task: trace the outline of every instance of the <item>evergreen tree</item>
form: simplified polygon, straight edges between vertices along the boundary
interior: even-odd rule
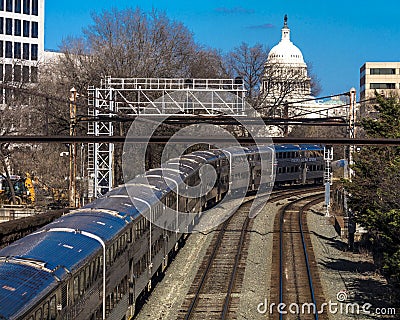
[[[350,195],[349,204],[355,215],[356,221],[368,230],[373,247],[375,261],[388,278],[398,284],[400,283],[400,167],[400,147],[375,146],[362,148],[361,152],[354,155],[354,176],[347,186]],[[376,109],[379,113],[376,119],[368,118],[362,120],[362,126],[369,138],[400,138],[400,104],[398,98],[394,97],[386,98],[376,94],[377,104]]]

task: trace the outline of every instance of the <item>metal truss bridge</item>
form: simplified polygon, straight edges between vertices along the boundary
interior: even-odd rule
[[[88,134],[95,136],[114,136],[114,126],[111,120],[114,115],[120,113],[132,116],[153,116],[160,115],[164,116],[185,117],[189,115],[203,116],[226,115],[237,117],[246,116],[245,90],[241,79],[190,79],[178,78],[174,79],[164,78],[118,78],[106,77],[99,88],[92,87],[88,88],[88,116],[93,119],[104,119],[99,121],[88,122]],[[95,198],[102,195],[106,191],[111,190],[113,181],[113,163],[114,143],[88,143],[88,154],[89,198]]]

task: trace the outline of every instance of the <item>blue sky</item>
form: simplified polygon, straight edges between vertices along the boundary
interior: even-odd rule
[[[319,78],[323,89],[321,96],[345,92],[354,86],[359,93],[359,69],[365,61],[400,61],[400,2],[393,0],[388,0],[381,3],[377,1],[348,1],[272,0],[254,1],[220,0],[187,1],[177,0],[146,0],[140,1],[130,0],[71,0],[67,1],[45,0],[45,49],[57,49],[62,39],[70,35],[79,36],[82,29],[92,23],[90,13],[113,8],[139,7],[148,12],[153,8],[165,12],[169,18],[183,22],[193,34],[197,43],[227,52],[245,41],[251,45],[259,43],[271,48],[279,42],[284,14],[288,14],[288,24],[291,29],[291,38],[294,44],[300,48],[307,63],[313,64],[313,71]]]

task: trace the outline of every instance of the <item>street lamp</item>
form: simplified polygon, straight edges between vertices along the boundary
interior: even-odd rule
[[[69,178],[69,207],[73,208],[77,207],[76,194],[76,173],[77,169],[76,154],[76,142],[70,143],[69,148],[69,173],[70,171]],[[70,137],[76,135],[76,129],[75,131],[76,123],[76,105],[77,91],[74,87],[70,91]]]

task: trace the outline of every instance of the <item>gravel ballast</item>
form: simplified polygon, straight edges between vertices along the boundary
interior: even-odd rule
[[[399,319],[394,316],[384,316],[376,314],[375,311],[392,312],[389,308],[393,308],[390,299],[390,289],[383,277],[378,274],[372,260],[371,256],[366,254],[354,253],[346,250],[348,245],[339,237],[334,228],[332,222],[332,218],[325,217],[322,205],[319,205],[312,208],[308,212],[307,219],[313,247],[317,261],[321,282],[325,297],[326,302],[337,303],[336,309],[333,305],[332,310],[337,312],[328,312],[329,319],[333,320],[356,319],[366,320],[375,319]],[[339,299],[346,296],[348,298],[341,303],[338,298],[339,291],[342,295]],[[367,311],[372,312],[369,314],[363,312],[364,305]],[[353,307],[349,304],[353,304],[356,312],[352,312]],[[360,312],[356,313],[358,305]],[[364,304],[370,304],[370,307]],[[376,308],[385,308],[378,310]]]
[[[385,301],[385,296],[389,296],[389,290],[383,278],[376,274],[374,266],[369,256],[345,251],[346,245],[337,234],[329,218],[324,217],[322,204],[311,208],[307,214],[308,227],[310,232],[326,302],[330,300],[334,303],[338,303],[337,294],[341,291],[345,291],[349,302],[363,304],[368,302],[372,305],[371,310],[377,307],[390,307],[390,302]],[[279,209],[289,201],[285,200],[274,203],[268,203],[254,220],[247,256],[247,263],[242,285],[242,290],[240,294],[239,311],[235,319],[269,319],[267,311],[264,315],[257,311],[257,307],[268,299],[271,277],[273,225],[275,216]],[[166,271],[164,278],[157,285],[135,319],[144,320],[164,319],[169,320],[177,319],[179,311],[210,243],[216,231],[211,231],[206,234],[192,234]],[[358,319],[381,319],[377,315],[345,314],[339,312],[335,314],[329,314],[329,319],[333,320]]]

